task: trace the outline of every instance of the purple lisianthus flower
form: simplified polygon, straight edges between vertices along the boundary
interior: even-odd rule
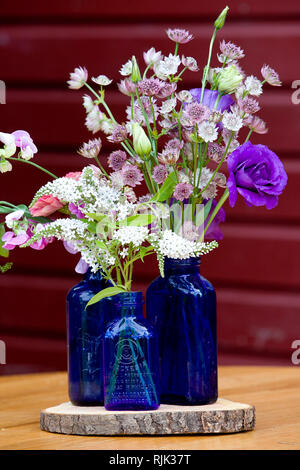
[[[212,110],[217,110],[223,112],[229,110],[234,103],[234,101],[231,96],[227,94],[222,96],[215,109],[215,104],[219,94],[217,90],[204,89],[203,99],[202,101],[202,105],[206,106]],[[201,94],[202,88],[196,88],[189,90],[193,98],[196,102],[200,103],[201,98]]]
[[[227,181],[227,185],[229,192],[229,201],[231,208],[236,204],[238,192],[244,197],[245,201],[248,206],[261,206],[265,205],[267,209],[272,209],[278,204],[278,197],[286,186],[288,178],[282,163],[276,154],[267,147],[263,145],[254,145],[249,141],[239,147],[233,152],[229,156],[227,161],[229,173],[229,177]]]
[[[225,211],[222,207],[216,215],[207,230],[205,234],[205,239],[207,239],[220,240],[224,238],[224,236],[219,227],[219,224],[225,222],[226,214],[225,216]],[[217,202],[213,199],[210,211],[205,221],[204,226],[205,228],[214,210],[217,205]],[[202,202],[205,204],[209,201],[205,200]]]

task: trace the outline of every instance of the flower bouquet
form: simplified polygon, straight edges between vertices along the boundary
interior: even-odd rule
[[[225,220],[224,205],[228,198],[232,208],[240,195],[248,206],[264,206],[268,209],[274,208],[287,182],[287,176],[279,157],[264,145],[251,143],[250,136],[267,132],[266,124],[257,116],[260,106],[257,98],[262,94],[264,85],[280,86],[281,82],[276,72],[266,64],[261,67],[262,79],[245,73],[239,64],[245,52],[233,43],[220,41],[217,67],[212,67],[212,52],[217,33],[223,27],[228,9],[226,7],[215,22],[206,65],[199,80],[199,88],[187,90],[181,85],[185,72],[200,72],[196,59],[182,54],[181,48],[193,39],[191,32],[180,29],[168,29],[167,34],[175,49],[166,55],[152,47],[143,54],[143,63],[133,55],[119,70],[122,78],[117,87],[129,99],[122,119],[117,121],[106,100],[106,90],[113,81],[103,74],[88,80],[88,72],[85,67],[79,67],[70,75],[69,88],[76,90],[84,87],[90,92],[82,97],[86,113],[85,126],[94,134],[101,132],[113,148],[108,157],[101,157],[102,139],[97,137],[82,145],[77,152],[90,162],[83,169],[58,177],[30,160],[38,150],[27,132],[0,133],[2,143],[0,169],[2,173],[12,170],[12,162],[23,162],[37,167],[51,175],[51,180],[38,190],[29,206],[1,202],[0,211],[7,216],[1,226],[1,254],[5,256],[17,246],[42,249],[56,239],[61,241],[69,252],[82,255],[75,271],[86,274],[85,281],[69,293],[69,372],[71,401],[78,404],[98,404],[104,401],[107,409],[151,409],[159,406],[159,388],[166,403],[197,404],[214,402],[217,397],[216,304],[214,287],[199,274],[200,257],[217,247],[222,235],[218,225]],[[147,294],[147,320],[143,319],[141,293],[132,292],[133,267],[135,262],[156,253],[161,275],[149,288]],[[145,192],[138,196],[136,191],[140,186]],[[7,262],[2,271],[11,267]]]

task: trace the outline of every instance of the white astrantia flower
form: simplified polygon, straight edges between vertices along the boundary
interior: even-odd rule
[[[132,243],[133,246],[138,247],[145,241],[149,233],[149,230],[145,227],[129,226],[125,226],[114,232],[113,237],[113,238],[121,243],[121,245],[128,245]]]
[[[246,90],[250,95],[257,96],[261,95],[263,91],[262,90],[262,85],[261,81],[252,75],[250,76],[248,76],[245,81],[245,88]]]
[[[100,75],[96,77],[92,77],[92,81],[101,86],[106,86],[112,83],[113,80],[108,78],[108,77],[104,75]]]
[[[200,189],[203,189],[209,182],[210,181],[213,174],[213,173],[209,168],[205,167],[204,166],[201,170],[199,169],[196,170],[195,182],[196,186]]]
[[[243,124],[243,120],[241,117],[234,113],[229,112],[225,112],[222,119],[222,122],[225,128],[234,132],[237,132],[242,128]]]
[[[214,122],[206,121],[204,121],[198,125],[198,136],[204,140],[206,142],[212,142],[216,140],[218,136],[218,130]]]
[[[187,90],[182,90],[176,94],[178,100],[182,102],[189,103],[193,101],[193,97],[191,93]]]
[[[169,76],[174,75],[176,75],[179,66],[181,62],[180,57],[174,55],[170,53],[168,57],[164,57],[164,59],[159,62],[154,66],[154,70],[157,77],[163,79],[161,80],[166,80]]]
[[[89,95],[83,95],[83,105],[87,113],[91,112],[93,109],[95,105],[94,106],[94,101],[92,99]]]
[[[147,65],[151,64],[149,63],[155,64],[161,60],[162,59],[162,55],[161,51],[156,51],[154,47],[151,47],[148,51],[143,53],[144,60],[146,64]]]
[[[121,70],[120,68],[119,73],[123,76],[127,76],[131,75],[132,71],[133,64],[131,59],[129,59],[126,63],[122,65]]]
[[[176,97],[172,98],[171,98],[163,102],[161,107],[160,109],[160,113],[163,114],[167,114],[171,112],[176,106],[177,101]]]
[[[92,110],[88,113],[86,117],[85,124],[88,130],[95,134],[96,133],[100,130],[101,130],[101,124],[104,117],[104,114],[99,110],[98,106],[94,105]]]

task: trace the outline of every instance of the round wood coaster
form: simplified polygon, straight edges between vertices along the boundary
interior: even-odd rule
[[[230,401],[225,399],[219,398],[216,403],[202,406],[161,405],[158,410],[144,411],[108,411],[103,407],[83,407],[75,406],[68,402],[41,411],[41,429],[47,431],[55,433],[82,435],[161,435],[184,434],[194,434],[235,433],[255,429],[255,407],[250,405]]]

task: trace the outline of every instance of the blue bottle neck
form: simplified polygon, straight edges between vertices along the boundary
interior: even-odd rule
[[[83,280],[84,278],[84,281],[92,282],[90,281],[98,282],[102,280],[103,278],[103,276],[100,270],[99,269],[96,273],[92,272],[91,268],[90,267],[87,272],[85,274]]]
[[[142,292],[125,292],[120,294],[119,294],[114,297],[112,297],[113,301],[113,308],[116,318],[127,318],[131,317],[138,318],[143,318],[143,296]]]
[[[201,257],[193,257],[186,259],[181,259],[165,258],[164,269],[166,276],[177,274],[188,274],[199,273],[201,261]]]

